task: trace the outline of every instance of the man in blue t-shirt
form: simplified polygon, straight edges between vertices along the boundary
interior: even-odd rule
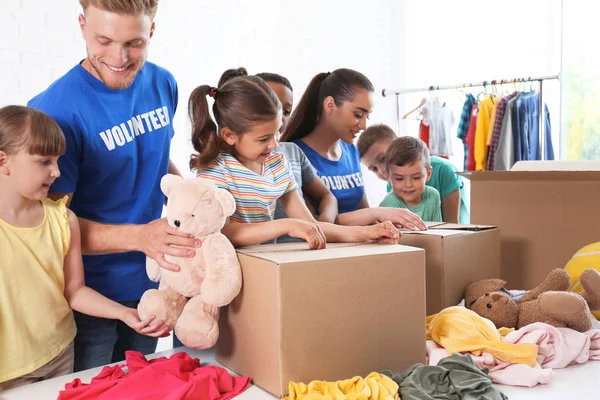
[[[163,255],[192,256],[198,242],[170,227],[164,219],[160,219],[164,197],[160,188],[160,180],[167,172],[179,173],[169,159],[170,143],[174,133],[173,121],[178,99],[177,84],[172,75],[164,69],[146,61],[149,42],[155,26],[153,21],[158,1],[135,0],[104,6],[97,0],[82,0],[83,14],[78,17],[87,49],[87,58],[30,101],[28,105],[43,111],[55,119],[61,127],[67,140],[66,154],[59,158],[60,176],[50,190],[54,199],[69,195],[71,208],[80,219],[86,284],[108,297],[130,307],[136,307],[143,292],[158,285],[147,278],[145,267],[146,255],[154,259],[164,268],[177,270],[177,266],[166,262]],[[155,352],[157,337],[141,336],[119,321],[100,319],[76,313],[77,333],[75,340],[75,371],[123,360],[125,350],[136,350],[146,354]],[[157,336],[164,333],[163,321],[149,322],[144,333]]]

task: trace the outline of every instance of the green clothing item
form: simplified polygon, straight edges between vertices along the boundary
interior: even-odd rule
[[[407,205],[404,201],[392,192],[387,195],[380,204],[379,206],[382,207],[405,208],[420,216],[423,221],[430,222],[442,222],[441,204],[440,195],[436,189],[428,186],[425,186],[421,203],[416,207]]]
[[[458,189],[460,189],[461,200],[460,204],[459,223],[464,224],[470,224],[470,217],[469,208],[467,204],[467,193],[461,176],[457,175],[458,169],[449,161],[439,157],[433,156],[430,157],[432,169],[432,175],[430,179],[426,184],[427,186],[435,188],[439,193],[442,200],[448,195]],[[387,188],[388,193],[391,192],[391,185],[388,181]]]
[[[509,398],[493,386],[491,381],[487,374],[487,369],[479,370],[474,364],[470,356],[456,353],[448,357],[441,359],[437,366],[429,366],[421,364],[415,364],[409,370],[399,373],[394,373],[390,371],[381,371],[381,373],[393,379],[399,386],[399,396],[403,400],[504,400]]]

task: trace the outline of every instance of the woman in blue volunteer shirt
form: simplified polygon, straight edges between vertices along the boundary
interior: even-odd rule
[[[339,215],[335,223],[346,225],[366,225],[385,220],[389,220],[398,225],[413,229],[426,229],[425,224],[417,215],[405,209],[385,208],[370,208],[365,193],[358,150],[353,143],[358,134],[366,128],[366,120],[372,111],[374,87],[367,77],[359,72],[349,69],[338,69],[332,72],[318,74],[311,80],[291,118],[288,126],[281,139],[282,142],[294,142],[302,149],[324,183],[338,199]]]

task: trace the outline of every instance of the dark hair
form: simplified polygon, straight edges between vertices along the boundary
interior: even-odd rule
[[[248,76],[248,74],[247,70],[243,67],[238,67],[240,68],[233,69],[229,69],[222,73],[222,74],[218,82],[218,86],[216,87],[220,88],[226,82],[236,77]]]
[[[275,73],[271,73],[263,72],[264,73],[259,73],[255,75],[261,78],[267,82],[278,83],[282,84],[288,88],[293,92],[293,88],[289,80],[285,77],[281,75]]]
[[[396,133],[388,126],[384,124],[376,124],[369,127],[362,132],[358,139],[357,144],[358,151],[361,158],[366,154],[371,146],[378,141],[386,139],[393,140],[397,138]]]
[[[191,155],[190,166],[191,170],[200,171],[218,156],[219,152],[223,151],[231,153],[233,149],[221,138],[220,133],[223,128],[227,127],[237,134],[241,135],[252,129],[257,123],[271,121],[281,112],[281,105],[277,97],[265,81],[255,76],[233,75],[228,69],[220,79],[221,84],[218,88],[212,108],[213,113],[216,124],[212,119],[209,112],[207,97],[213,87],[206,85],[198,86],[189,97],[188,110],[192,125],[192,143],[197,154]]]
[[[63,133],[60,127],[51,117],[44,113],[35,109],[28,107],[16,105],[9,105],[0,109],[0,150],[10,155],[18,152],[25,147],[29,153],[44,156],[59,156],[65,153],[66,147],[66,141]]]
[[[321,115],[323,106],[323,102],[325,98],[332,96],[338,106],[353,98],[357,89],[363,89],[373,93],[374,87],[367,77],[361,73],[350,69],[338,69],[330,73],[320,73],[313,77],[291,117],[288,127],[281,137],[281,141],[292,141],[305,136],[314,130]]]
[[[427,147],[423,141],[417,138],[407,136],[403,136],[395,139],[388,148],[386,154],[386,169],[388,172],[391,165],[400,166],[408,165],[418,161],[421,161],[428,170],[431,166],[430,155]]]

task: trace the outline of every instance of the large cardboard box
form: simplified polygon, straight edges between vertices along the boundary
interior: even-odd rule
[[[324,250],[308,250],[305,243],[256,246],[237,250],[243,274],[243,290],[229,306],[221,310],[220,323],[220,337],[216,347],[216,360],[240,375],[251,376],[256,385],[278,397],[287,394],[289,381],[338,380],[385,369],[401,371],[416,363],[425,361],[425,251],[398,245],[368,244],[329,244]]]
[[[403,235],[399,240],[400,244],[422,248],[426,253],[426,306],[427,316],[440,312],[444,308],[457,305],[463,299],[465,289],[470,283],[484,279],[500,277],[500,230],[493,226],[464,225],[443,223],[433,224],[428,223],[430,230],[413,232],[403,230]]]
[[[575,162],[547,161],[543,162],[518,162],[511,171],[499,172],[487,171],[464,174],[471,182],[471,222],[477,224],[497,225],[500,229],[501,239],[501,276],[506,282],[509,289],[531,289],[540,283],[553,268],[563,268],[576,251],[586,245],[600,240],[599,206],[600,192],[600,162]]]

